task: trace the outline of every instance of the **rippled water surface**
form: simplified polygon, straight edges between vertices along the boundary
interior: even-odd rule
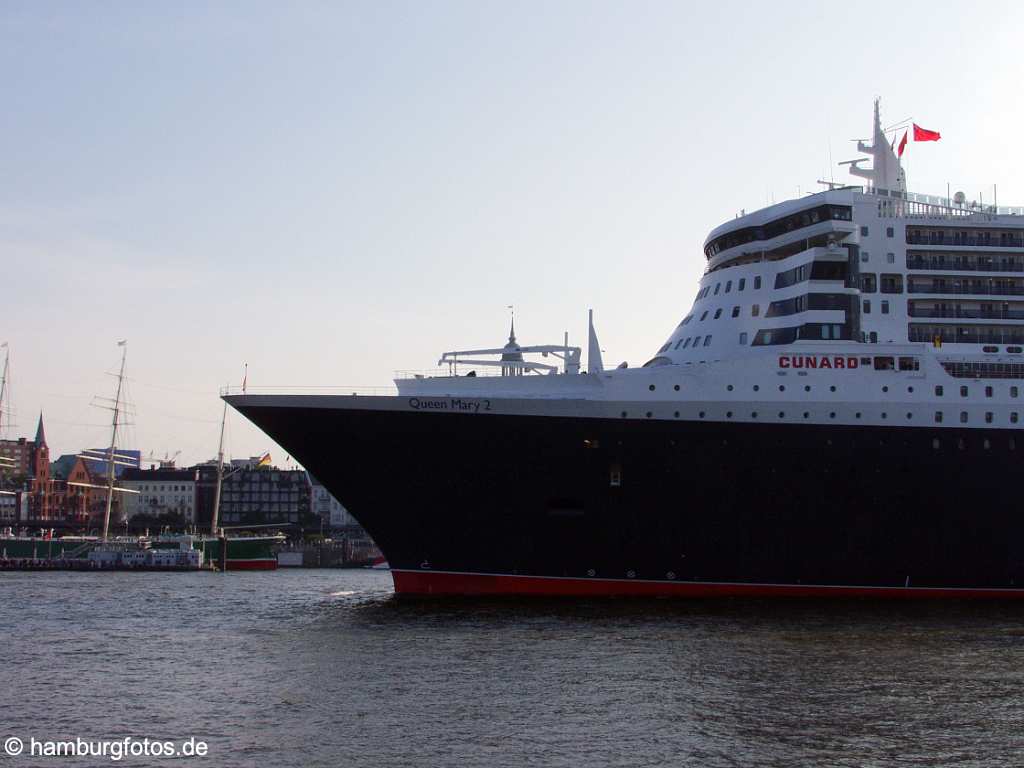
[[[308,570],[253,574],[0,573],[0,737],[207,740],[211,754],[193,763],[220,766],[520,766],[671,765],[719,766],[1024,765],[1024,606],[1005,604],[827,602],[411,601],[395,598],[387,572]],[[47,765],[58,760],[1,757],[0,765]],[[116,765],[184,764],[180,761],[125,759]],[[60,763],[112,764],[94,758]]]

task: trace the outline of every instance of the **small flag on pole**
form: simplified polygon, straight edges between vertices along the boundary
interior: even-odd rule
[[[901,140],[898,146],[898,157],[902,157],[904,151],[907,144],[909,131],[905,131],[904,135]]]
[[[247,362],[244,365],[244,372],[242,386],[242,393],[245,394],[247,387]]]
[[[271,463],[271,454],[268,452],[261,456],[257,464],[258,467],[265,466],[269,466]]]
[[[936,141],[941,138],[941,134],[937,131],[928,130],[920,127],[916,124],[913,124],[914,138],[913,136],[915,142],[931,141]]]
[[[127,342],[126,340],[121,340],[117,342],[118,347],[119,346],[125,346]]]

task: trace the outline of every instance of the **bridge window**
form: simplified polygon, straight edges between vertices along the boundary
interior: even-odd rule
[[[894,357],[876,356],[873,360],[873,365],[875,370],[895,370]]]

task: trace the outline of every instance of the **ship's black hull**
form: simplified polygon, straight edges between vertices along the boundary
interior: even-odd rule
[[[1020,459],[1013,432],[1000,430],[636,420],[316,407],[281,407],[232,402],[319,478],[368,530],[393,566],[397,591],[416,593],[624,594],[874,594],[888,596],[1024,596],[1024,518],[1017,503]]]

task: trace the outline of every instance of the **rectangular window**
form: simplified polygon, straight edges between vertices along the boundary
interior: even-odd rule
[[[725,291],[725,293],[729,293],[731,291],[732,285],[732,281],[730,280],[726,282]]]
[[[748,335],[745,331],[739,334],[739,345],[746,345],[747,343]]]
[[[758,291],[761,287],[761,277],[757,275],[754,279],[754,289]]]
[[[860,233],[862,237],[867,237],[869,234],[869,230],[868,226],[861,226],[860,229]]]
[[[960,422],[963,423],[967,423],[968,421],[968,413],[963,411],[960,414]]]
[[[732,312],[732,317],[735,318],[739,316],[740,311],[740,307],[738,306],[734,306]]]
[[[1010,389],[1010,395],[1013,399],[1018,397],[1018,391],[1019,391],[1017,386],[1011,386]]]
[[[895,362],[893,357],[884,357],[880,356],[874,358],[874,370],[895,370]]]
[[[1011,423],[1018,423],[1018,413],[1016,412],[1011,412],[1010,415],[1010,419]]]
[[[751,308],[751,313],[753,317],[755,317],[759,316],[760,309],[758,304],[754,304]]]
[[[936,385],[935,388],[935,395],[940,397],[943,396],[943,391],[944,393],[943,386],[941,385]]]
[[[991,386],[986,386],[985,389],[985,396],[990,399],[993,395],[993,387]]]
[[[718,308],[715,312],[713,319],[718,320],[721,316],[722,312],[722,308]]]
[[[712,338],[712,336],[711,335],[707,335],[704,340],[703,345],[705,347],[709,346],[711,342]]]
[[[895,262],[895,258],[894,253],[890,252],[886,254],[886,259],[887,263],[892,264],[896,263]]]
[[[894,237],[894,227],[890,226],[889,225],[886,229],[886,235],[889,239]]]
[[[968,387],[966,386],[961,386],[960,389],[960,393],[961,397],[967,397],[968,395]]]
[[[861,273],[861,289],[862,293],[873,293],[877,292],[877,280],[875,274],[867,273]]]
[[[941,423],[942,421],[943,415],[941,411],[936,411],[934,415],[934,419],[936,423]]]
[[[865,263],[869,261],[869,252],[865,251],[861,251],[861,261]]]
[[[993,421],[993,412],[986,412],[985,415],[985,422],[988,423],[992,423]]]
[[[899,357],[898,362],[900,371],[919,371],[919,360],[914,357]]]
[[[889,314],[890,308],[888,300],[882,300],[880,303],[880,309],[882,314]]]
[[[721,285],[721,283],[716,283],[716,285],[714,289],[714,295],[718,295],[720,291]]]
[[[740,278],[738,282],[738,291],[743,291],[745,288],[745,278]]]
[[[698,335],[698,336],[694,337],[693,345],[691,346],[695,347],[699,346],[702,337]]]
[[[871,314],[871,301],[866,299],[863,302],[863,314]]]
[[[903,282],[902,275],[896,274],[882,274],[880,284],[882,293],[891,294],[899,294],[903,293]]]

